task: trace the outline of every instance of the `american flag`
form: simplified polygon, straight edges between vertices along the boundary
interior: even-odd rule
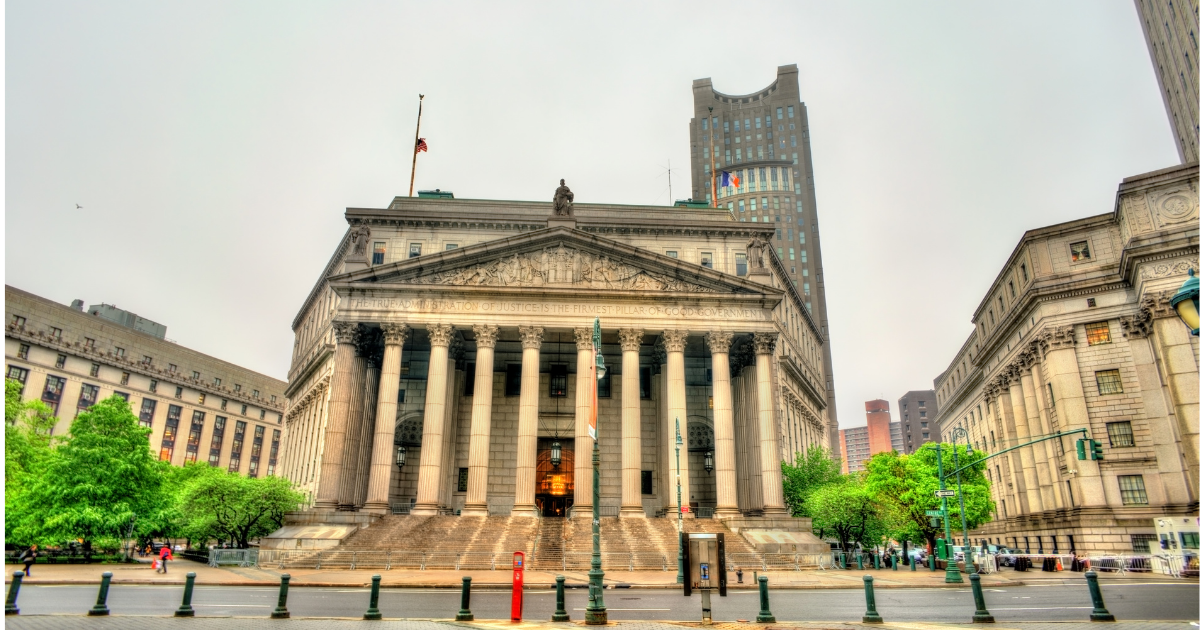
[[[428,148],[427,144],[424,138],[418,138],[415,149],[415,152],[427,152]]]

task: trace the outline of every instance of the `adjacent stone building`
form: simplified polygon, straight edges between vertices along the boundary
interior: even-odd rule
[[[1198,385],[1197,344],[1168,302],[1197,265],[1197,167],[1194,163],[1126,178],[1119,186],[1113,212],[1027,231],[973,313],[974,330],[946,370],[934,381],[943,437],[961,426],[974,447],[991,453],[1061,431],[1087,429],[1087,438],[1101,441],[1103,460],[1077,459],[1075,444],[1080,434],[1043,442],[988,460],[986,471],[997,507],[994,521],[970,533],[971,537],[1037,552],[1115,553],[1148,552],[1156,516],[1197,514]]]
[[[1200,53],[1197,48],[1200,35],[1200,4],[1195,0],[1133,0],[1146,41],[1180,160],[1184,163],[1196,162],[1200,157],[1197,148],[1197,142],[1200,135]]]
[[[150,445],[162,460],[178,465],[197,461],[253,476],[276,474],[282,438],[285,382],[189,349],[165,339],[165,327],[109,305],[92,306],[86,313],[78,299],[72,308],[5,285],[5,341],[6,377],[22,382],[24,399],[39,399],[49,405],[59,419],[52,432],[65,434],[76,416],[96,402],[115,394],[127,400],[143,426],[151,428]]]
[[[828,322],[807,109],[800,97],[797,65],[779,66],[776,80],[761,90],[746,95],[730,95],[715,91],[711,78],[693,80],[694,112],[690,124],[692,199],[707,201],[727,210],[738,222],[768,223],[771,242],[786,277],[800,293],[822,335],[827,338]],[[827,416],[834,434],[838,429],[831,350],[827,341],[823,348]],[[741,185],[725,186],[712,176],[728,171]],[[835,456],[839,449],[834,441]]]
[[[296,338],[288,387],[283,474],[313,496],[316,509],[296,523],[370,522],[367,516],[387,513],[540,516],[558,516],[592,506],[590,419],[594,381],[592,325],[599,317],[607,372],[598,385],[600,500],[604,516],[639,517],[669,514],[676,502],[676,425],[683,443],[679,460],[681,493],[690,512],[727,517],[786,516],[779,467],[812,445],[833,446],[825,387],[824,336],[778,254],[768,245],[774,227],[733,221],[724,209],[572,204],[564,185],[552,203],[398,197],[385,208],[348,208],[348,229],[293,321]],[[276,537],[309,535],[292,529]]]
[[[903,448],[896,448],[898,452],[910,454],[926,442],[940,442],[939,428],[935,419],[938,414],[937,398],[933,390],[909,391],[898,400],[899,421]]]

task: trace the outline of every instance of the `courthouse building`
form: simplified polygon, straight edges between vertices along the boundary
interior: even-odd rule
[[[1155,516],[1197,514],[1198,381],[1196,340],[1171,308],[1170,300],[1197,265],[1197,164],[1193,163],[1127,178],[1119,185],[1113,212],[1026,231],[972,316],[975,327],[948,368],[935,381],[942,440],[949,440],[954,429],[964,428],[973,447],[992,453],[1060,431],[1087,429],[1087,438],[1100,441],[1104,459],[1078,460],[1074,443],[1080,434],[1035,444],[989,460],[986,471],[997,507],[994,521],[970,533],[971,537],[1037,552],[1126,553],[1151,551]]]
[[[678,466],[682,498],[690,514],[730,517],[786,515],[779,465],[813,445],[832,446],[825,393],[824,337],[770,241],[773,225],[733,221],[726,209],[570,204],[562,187],[555,203],[452,199],[446,194],[395,199],[386,209],[350,208],[345,213],[349,228],[293,321],[296,339],[289,379],[282,473],[314,498],[313,523],[332,510],[364,513],[560,516],[592,505],[591,438],[593,320],[599,317],[607,372],[597,386],[601,511],[605,516],[650,517],[670,512],[676,502],[676,422],[682,443]]]
[[[126,399],[144,427],[151,428],[150,446],[160,459],[176,465],[199,461],[251,476],[276,474],[280,455],[285,382],[180,346],[165,338],[166,327],[105,304],[90,307],[85,313],[79,300],[71,307],[5,285],[5,343],[6,377],[21,382],[23,398],[44,401],[59,419],[52,432],[65,435],[76,415],[102,399],[115,395]]]

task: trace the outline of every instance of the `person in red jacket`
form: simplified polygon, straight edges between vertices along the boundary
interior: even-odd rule
[[[172,552],[169,544],[164,544],[160,550],[159,566],[156,572],[167,573],[167,560],[173,560]]]

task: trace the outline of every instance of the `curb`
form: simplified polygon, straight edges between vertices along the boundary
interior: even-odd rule
[[[813,590],[861,590],[861,584],[847,583],[846,585],[806,584],[778,584],[770,586],[772,591]],[[289,588],[369,588],[371,583],[321,582],[303,582],[292,579]],[[407,589],[434,589],[450,591],[458,591],[462,586],[458,584],[428,583],[412,583],[408,584],[381,584],[382,589],[396,590]],[[675,584],[658,585],[648,584],[613,583],[607,585],[606,590],[677,590],[682,588]],[[932,588],[955,589],[970,588],[963,584],[877,584],[875,589],[928,589]],[[223,581],[211,583],[198,582],[196,586],[247,587],[279,587],[278,581]],[[49,580],[34,582],[23,582],[22,586],[94,586],[98,582],[92,581]],[[171,582],[131,579],[113,579],[111,585],[185,586],[183,581]],[[472,582],[472,591],[511,591],[511,582],[494,582],[486,583]],[[554,583],[538,583],[526,582],[523,586],[527,589],[554,589]],[[1023,582],[1017,581],[1000,584],[985,584],[985,588],[1028,586]],[[758,589],[753,585],[728,585],[730,590],[753,592]],[[588,588],[586,583],[566,584],[567,590],[580,590]]]

